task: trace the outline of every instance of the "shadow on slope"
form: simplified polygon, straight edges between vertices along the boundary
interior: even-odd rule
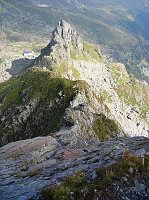
[[[22,59],[18,59],[13,61],[12,60],[11,67],[10,69],[7,69],[7,72],[13,76],[19,75],[19,74],[23,72],[30,67],[31,67],[34,60],[35,59],[31,59],[21,58]]]

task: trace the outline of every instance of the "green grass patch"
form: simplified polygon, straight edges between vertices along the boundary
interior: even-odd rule
[[[134,156],[128,151],[125,151],[119,161],[107,167],[100,168],[96,170],[97,178],[93,180],[87,180],[85,176],[85,174],[79,172],[76,175],[67,177],[65,181],[60,186],[56,186],[52,188],[48,188],[43,190],[40,194],[40,200],[72,200],[70,199],[79,200],[88,200],[95,199],[97,198],[97,194],[101,194],[103,199],[110,195],[111,199],[115,199],[115,197],[113,193],[109,193],[111,189],[115,191],[116,191],[113,184],[114,183],[118,182],[119,185],[121,181],[121,178],[126,176],[127,174],[127,179],[128,179],[127,183],[131,184],[131,188],[133,183],[133,178],[137,177],[137,179],[140,175],[140,171],[143,175],[143,173],[148,174],[149,172],[149,157],[145,156],[144,163],[143,162],[143,158]],[[130,168],[134,169],[132,170],[134,171],[130,172]],[[127,187],[129,187],[128,184]]]
[[[93,125],[93,129],[94,131],[97,135],[100,140],[105,140],[116,137],[119,134],[120,130],[118,126],[115,122],[115,121],[108,118],[104,115],[102,114],[101,113],[95,121],[94,121]]]
[[[5,109],[13,105],[15,106],[22,103],[23,97],[24,99],[26,95],[28,100],[29,100],[33,98],[39,98],[42,100],[46,98],[48,98],[52,103],[58,95],[61,90],[64,94],[68,96],[75,92],[73,89],[74,84],[75,83],[69,80],[55,77],[50,72],[46,72],[33,69],[35,70],[29,70],[25,73],[17,78],[13,78],[8,81],[4,83],[0,84],[0,95],[5,97],[4,98],[3,106]]]
[[[104,104],[106,102],[111,104],[112,103],[112,99],[108,92],[105,90],[104,90],[100,92],[100,96],[98,97],[98,101],[102,104]]]
[[[102,54],[101,56],[101,53],[100,53],[97,45],[90,44],[86,42],[84,42],[84,48],[82,52],[78,52],[80,51],[76,48],[72,48],[72,50],[70,52],[70,57],[75,60],[79,60],[92,61],[104,62],[104,58]]]

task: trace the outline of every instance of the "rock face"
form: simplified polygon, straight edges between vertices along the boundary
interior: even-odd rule
[[[63,62],[64,62],[70,58],[70,49],[72,46],[76,48],[80,51],[84,50],[83,49],[83,42],[81,38],[77,33],[76,29],[71,27],[71,25],[65,21],[63,20],[61,21],[59,21],[58,25],[55,29],[52,34],[52,38],[50,43],[45,48],[41,50],[41,54],[36,58],[34,64],[39,64],[37,63],[41,62],[40,64],[45,66],[50,69],[52,69],[57,65],[58,65]],[[48,56],[48,59],[45,58]]]
[[[121,138],[99,143],[99,142],[90,143],[85,145],[81,148],[63,146],[54,138],[49,136],[47,137],[40,137],[8,144],[0,149],[0,194],[1,200],[10,199],[14,200],[29,199],[39,199],[39,194],[42,189],[56,185],[65,180],[67,176],[73,175],[78,172],[83,172],[89,182],[90,181],[97,178],[96,170],[102,167],[103,168],[111,165],[119,161],[126,149],[130,151],[133,155],[140,156],[144,156],[149,153],[149,140],[143,137],[127,138],[128,139]],[[121,181],[117,183],[116,197],[129,197],[130,200],[142,198],[142,199],[149,195],[148,188],[149,181],[144,182],[137,178],[134,181],[134,185],[130,186],[123,183],[123,176]],[[129,177],[127,173],[127,184]],[[108,200],[108,196],[104,199]],[[134,169],[132,168],[129,173]]]
[[[3,145],[13,141],[25,139],[37,136],[47,135],[61,128],[66,130],[66,128],[70,130],[72,126],[74,126],[73,131],[77,130],[76,132],[77,138],[79,134],[81,134],[79,138],[83,141],[85,138],[89,141],[89,136],[90,134],[90,139],[97,138],[96,135],[92,129],[93,120],[94,118],[92,112],[94,111],[88,108],[88,111],[84,111],[78,108],[80,103],[77,97],[79,93],[83,100],[84,98],[84,103],[88,103],[85,94],[85,88],[79,89],[81,82],[75,82],[68,80],[55,77],[48,71],[44,71],[37,69],[31,69],[24,74],[18,78],[10,80],[4,85],[3,89],[7,88],[6,90],[2,90],[1,97],[1,112],[0,114],[1,122],[0,126],[1,140],[0,144]],[[73,143],[77,143],[78,139],[74,139]],[[76,98],[76,103],[73,107],[73,102]],[[88,130],[89,134],[85,134],[85,130]],[[84,132],[81,128],[82,125],[84,128]],[[76,124],[79,119],[79,125]],[[72,102],[72,106],[70,106],[70,102]],[[80,138],[84,133],[84,137]],[[63,116],[64,116],[65,114],[65,120]],[[86,120],[88,120],[88,125]]]
[[[83,50],[83,42],[79,35],[77,33],[74,27],[73,29],[70,24],[63,20],[59,22],[57,27],[56,28],[53,32],[53,41],[56,41],[54,42],[59,43],[62,38],[62,42],[64,46],[65,44],[67,48],[70,45],[76,46],[76,48],[80,48],[78,49]]]

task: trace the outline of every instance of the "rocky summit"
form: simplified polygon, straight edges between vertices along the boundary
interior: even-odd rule
[[[36,200],[42,199],[59,200],[81,200],[102,199],[109,200],[114,199],[119,200],[124,199],[128,200],[149,198],[149,138],[149,87],[146,82],[137,80],[132,74],[128,73],[125,67],[122,63],[116,63],[109,60],[100,50],[100,46],[86,42],[81,37],[77,32],[77,29],[62,19],[52,33],[52,38],[49,44],[44,48],[42,48],[40,54],[33,58],[23,59],[25,68],[20,65],[20,70],[8,80],[0,84],[0,187],[0,199],[25,200],[31,199]]]

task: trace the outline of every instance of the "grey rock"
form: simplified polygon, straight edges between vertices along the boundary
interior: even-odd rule
[[[104,160],[103,151],[105,155],[109,152],[108,146],[114,146],[118,145],[123,140],[123,150],[121,156],[125,150],[125,145],[132,152],[134,151],[135,147],[137,147],[145,141],[149,146],[149,139],[141,137],[142,138],[122,138],[118,140],[116,139],[109,141],[102,142],[102,145],[98,144],[98,148],[93,145],[85,145],[79,149],[73,146],[67,146],[65,147],[60,145],[55,138],[49,136],[47,137],[40,137],[12,143],[8,144],[0,149],[0,176],[1,188],[1,200],[11,199],[16,200],[20,198],[29,199],[29,198],[38,199],[39,192],[44,188],[53,186],[58,184],[64,181],[67,176],[72,175],[78,172],[84,173],[89,180],[95,179],[97,178],[96,169],[110,165],[118,161],[111,159]],[[137,179],[134,183],[134,191],[139,192],[145,191],[146,186],[145,183],[139,182]],[[122,191],[123,194],[127,193],[126,188],[121,187],[121,181],[119,187],[118,191]],[[28,165],[28,171],[21,171],[22,166]],[[83,149],[88,149],[88,151],[83,152]],[[123,195],[125,196],[132,200],[128,195]],[[37,164],[37,160],[42,161]],[[132,188],[130,191],[133,192]],[[115,154],[117,153],[115,149]],[[147,154],[149,152],[146,150]]]
[[[133,174],[134,170],[133,167],[130,167],[129,169],[129,173],[132,174]]]
[[[136,188],[137,193],[138,192],[144,190],[145,190],[145,185],[141,183],[137,180],[136,181],[135,179],[134,184]]]

